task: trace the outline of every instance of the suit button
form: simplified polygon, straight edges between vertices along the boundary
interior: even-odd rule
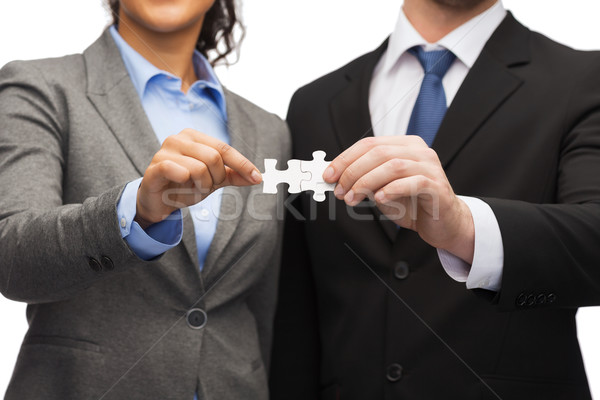
[[[112,270],[114,269],[114,265],[112,261],[109,257],[105,256],[102,256],[100,261],[101,261],[102,268],[103,267],[107,270]]]
[[[89,257],[88,261],[88,265],[89,265],[91,269],[97,272],[101,271],[102,267],[100,263],[95,258],[91,257]]]
[[[409,274],[409,268],[408,264],[404,261],[400,261],[395,264],[394,269],[394,275],[396,279],[402,280],[407,278]]]
[[[206,325],[207,319],[207,315],[205,311],[201,309],[196,308],[188,311],[186,315],[186,318],[188,326],[193,329],[202,329]]]
[[[549,293],[546,298],[546,300],[548,303],[552,303],[556,301],[556,295],[553,293]]]
[[[517,306],[524,306],[527,300],[527,296],[523,293],[522,293],[517,297],[516,302]]]
[[[387,370],[386,377],[390,382],[394,382],[399,381],[402,377],[403,373],[403,369],[401,365],[395,363],[388,366]]]
[[[535,296],[532,294],[531,294],[527,296],[526,302],[527,306],[530,306],[534,304],[535,302]]]
[[[539,294],[536,298],[536,303],[542,305],[540,304],[544,304],[546,301],[546,295],[544,294]]]

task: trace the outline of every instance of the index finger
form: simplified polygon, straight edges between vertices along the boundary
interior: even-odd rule
[[[426,145],[420,137],[413,135],[404,135],[400,136],[391,136],[369,137],[360,140],[347,149],[332,161],[324,173],[323,177],[326,182],[332,183],[337,182],[345,170],[360,157],[376,146],[383,145],[410,145],[421,144]]]
[[[199,132],[195,132],[192,136],[193,140],[211,147],[218,151],[222,158],[225,165],[226,165],[236,172],[250,183],[259,184],[262,180],[262,176],[256,166],[249,160],[233,147],[226,143],[217,139]]]

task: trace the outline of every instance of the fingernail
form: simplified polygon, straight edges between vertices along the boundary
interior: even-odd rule
[[[251,178],[253,182],[258,184],[259,183],[262,181],[262,176],[257,170],[253,170],[251,174]]]
[[[339,184],[335,186],[334,192],[334,196],[335,194],[336,198],[340,198],[344,195],[344,191],[343,187]]]
[[[323,175],[323,179],[327,181],[328,181],[333,177],[335,172],[333,168],[329,166],[324,172]]]
[[[347,204],[351,204],[353,200],[354,196],[354,194],[353,190],[351,190],[345,195],[344,200],[345,200]]]
[[[376,202],[380,202],[380,203],[384,201],[385,199],[385,195],[383,191],[379,191],[381,192],[376,193],[374,197],[375,197]]]

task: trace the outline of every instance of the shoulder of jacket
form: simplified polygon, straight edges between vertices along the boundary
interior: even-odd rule
[[[31,79],[42,78],[49,86],[60,85],[71,85],[85,81],[85,65],[82,54],[74,54],[60,57],[29,60],[17,60],[7,63],[0,71],[0,77],[19,77],[22,79]]]

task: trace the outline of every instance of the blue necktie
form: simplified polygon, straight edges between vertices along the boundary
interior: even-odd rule
[[[426,52],[420,45],[407,50],[418,59],[425,73],[417,99],[410,118],[407,133],[421,136],[430,147],[443,119],[447,109],[445,92],[442,83],[442,79],[452,64],[456,57],[451,51],[447,50],[432,51]]]

